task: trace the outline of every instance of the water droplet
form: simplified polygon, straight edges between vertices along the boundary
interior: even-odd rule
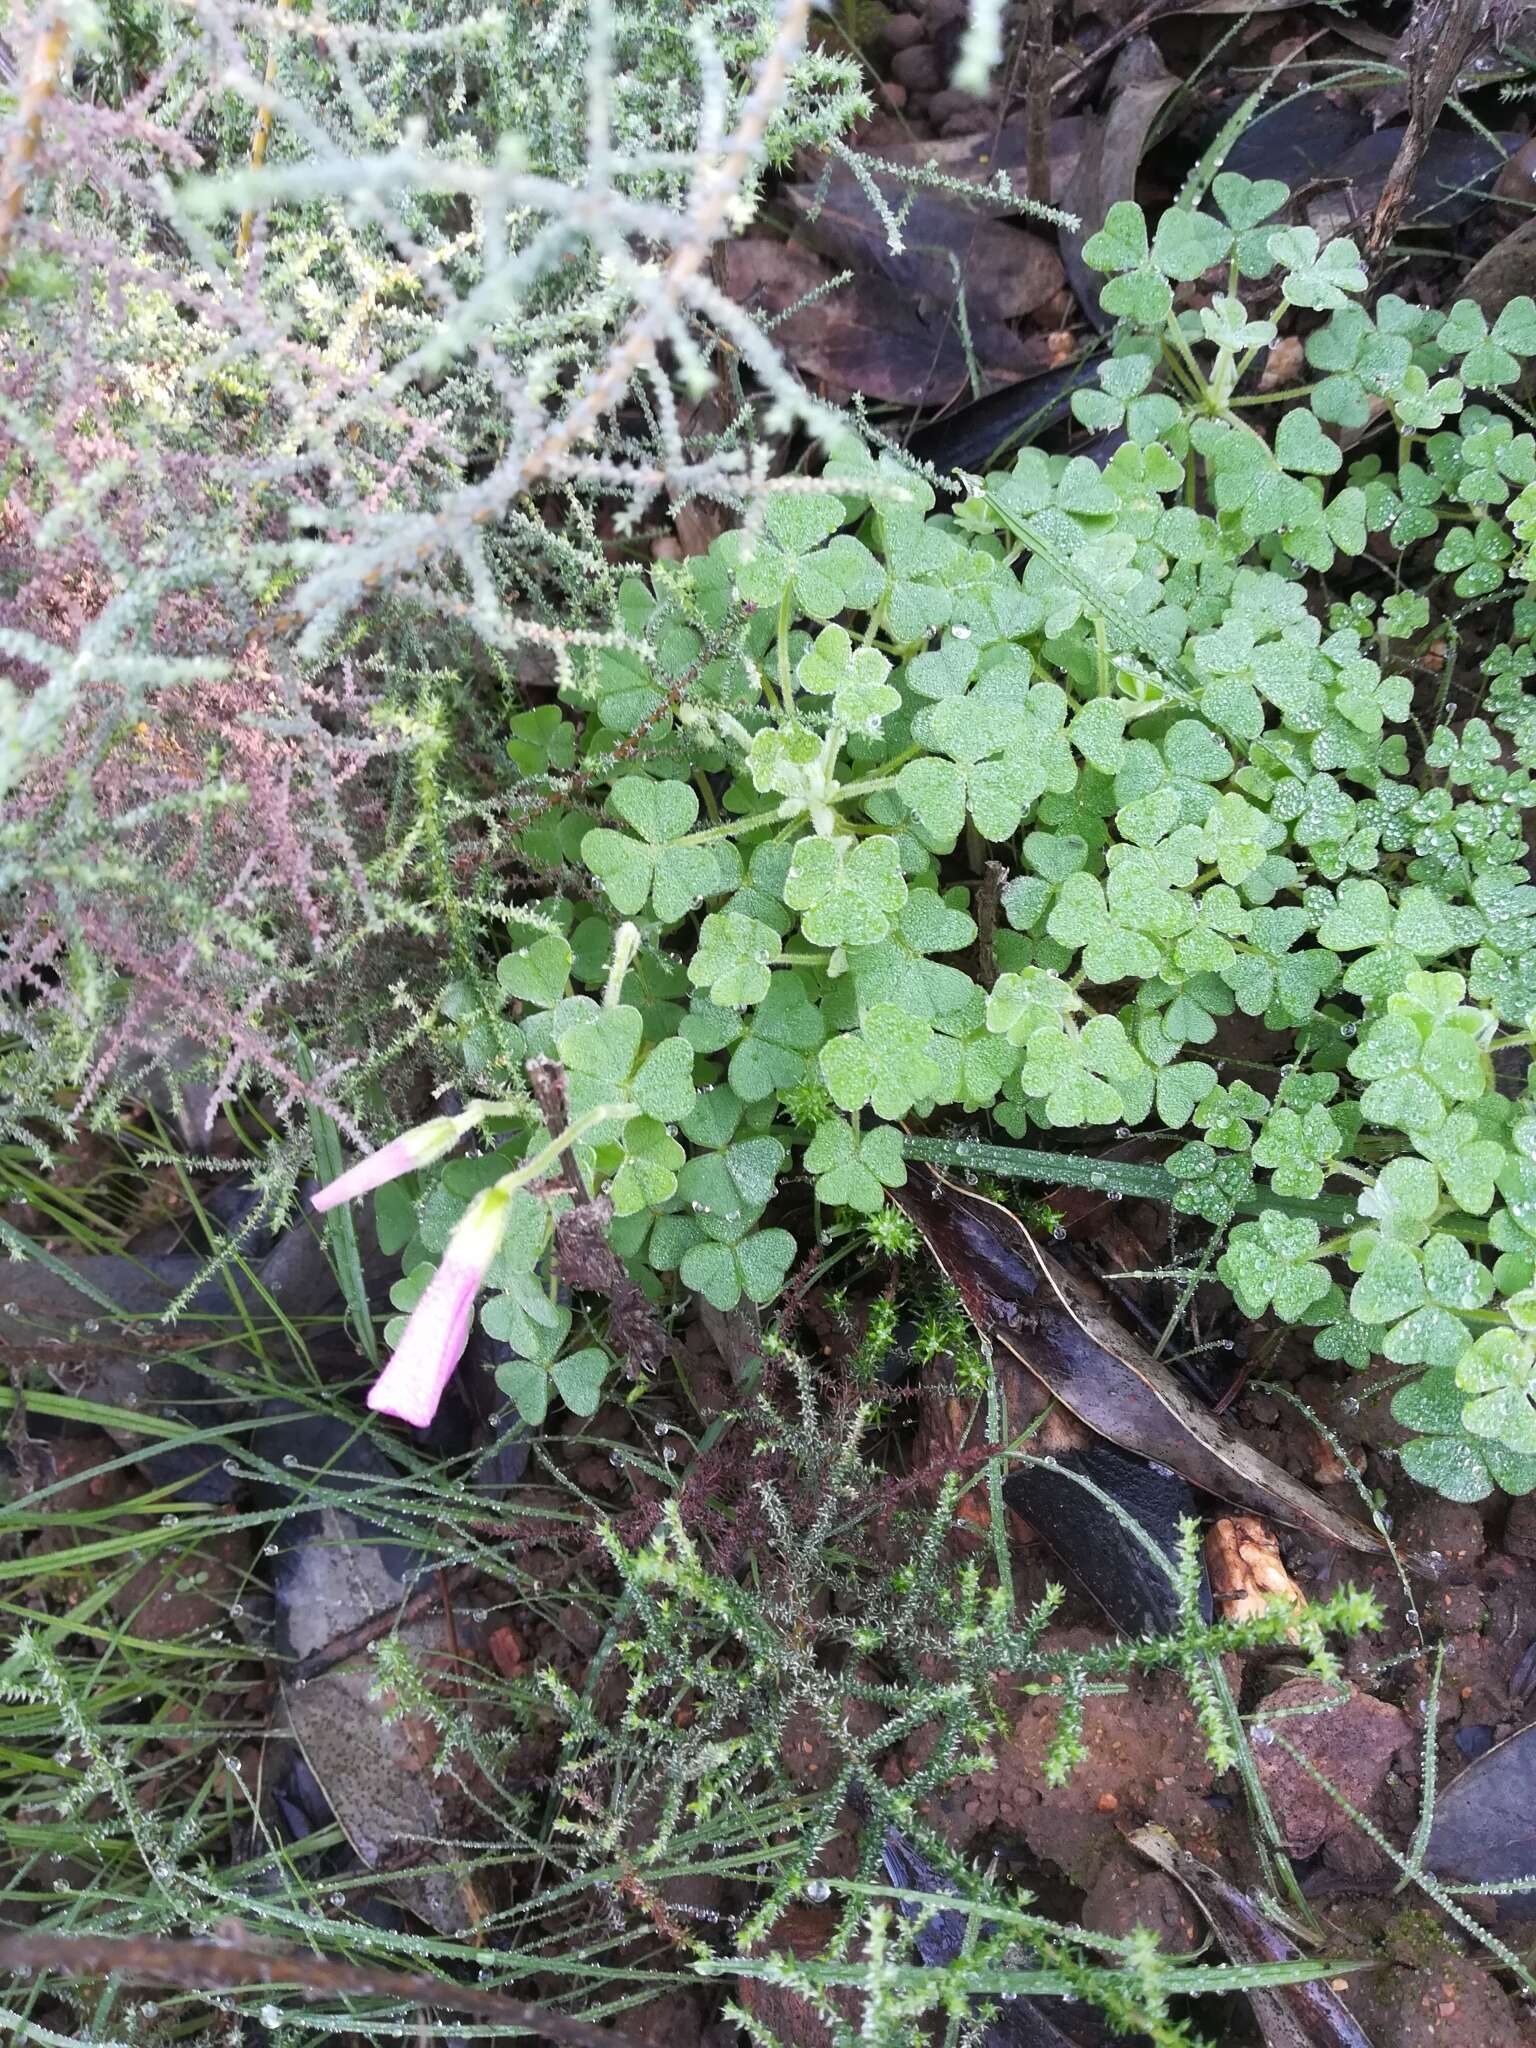
[[[671,1425],[665,1420],[658,1420],[653,1427],[653,1432],[656,1437],[660,1438],[664,1437],[670,1433]]]
[[[1275,1740],[1274,1731],[1266,1725],[1260,1724],[1251,1731],[1251,1739],[1254,1744],[1261,1747],[1271,1745]]]
[[[1405,1613],[1405,1621],[1408,1626],[1417,1629],[1420,1624],[1420,1616],[1418,1610],[1410,1607]]]
[[[825,1879],[817,1878],[809,1881],[804,1888],[805,1898],[814,1903],[822,1903],[830,1897],[830,1885]]]
[[[662,1456],[664,1463],[670,1465],[673,1461],[676,1455],[675,1447],[668,1445],[663,1448]]]
[[[236,1460],[232,1458],[223,1461],[222,1469],[228,1476],[238,1476],[240,1468]]]
[[[282,1459],[282,1465],[287,1469],[297,1469],[298,1464],[298,1460],[295,1454],[291,1453],[285,1453]]]
[[[952,627],[952,636],[956,639],[964,641],[971,637],[971,628],[963,624],[957,624]]]
[[[88,1318],[83,1325],[85,1333],[94,1335],[99,1332],[101,1326],[99,1320],[95,1318]]]

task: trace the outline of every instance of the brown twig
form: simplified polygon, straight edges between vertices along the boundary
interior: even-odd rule
[[[995,935],[1003,888],[1008,878],[1005,864],[989,859],[984,865],[976,896],[978,978],[984,988],[990,990],[996,979]]]
[[[254,126],[249,156],[249,169],[259,170],[264,162],[274,123],[274,110],[271,101],[263,99]],[[250,250],[256,212],[252,206],[242,213],[237,236],[236,259],[244,259]],[[277,61],[277,38],[273,37],[268,46],[263,85],[269,90],[275,84]]]
[[[1029,198],[1046,206],[1052,203],[1051,131],[1053,32],[1054,0],[1029,0],[1022,42],[1022,59],[1025,72],[1026,138],[1026,179]]]
[[[437,1583],[421,1590],[403,1604],[381,1612],[327,1642],[290,1669],[293,1679],[306,1681],[324,1673],[368,1647],[373,1642],[447,1604],[447,1595],[477,1576],[482,1568],[476,1563],[463,1563],[437,1575]]]
[[[291,1987],[310,2000],[340,1997],[380,1998],[468,2013],[510,2029],[576,2048],[635,2048],[630,2036],[530,2002],[423,1974],[350,1965],[308,1952],[265,1947],[240,1936],[207,1942],[141,1937],[64,1936],[26,1932],[0,1935],[0,1970],[22,1975],[49,1972],[80,1980],[116,1975],[134,1983],[167,1986],[182,1990],[232,1992],[258,1985]]]
[[[44,109],[55,88],[59,69],[69,46],[70,30],[62,14],[45,17],[32,51],[0,177],[0,263],[5,258],[20,214],[29,173],[40,146]]]
[[[1051,90],[1054,98],[1061,98],[1083,81],[1094,69],[1110,58],[1122,47],[1166,14],[1178,11],[1182,0],[1154,0],[1154,4],[1147,6],[1112,31],[1082,60],[1053,82]]]
[[[559,1140],[569,1123],[565,1068],[557,1061],[544,1056],[528,1061],[525,1069],[530,1088],[551,1139]],[[590,1197],[572,1151],[568,1149],[560,1156],[560,1175],[577,1205],[588,1203]]]
[[[1494,13],[1485,0],[1420,0],[1414,11],[1405,49],[1409,107],[1402,140],[1376,206],[1366,238],[1366,256],[1377,260],[1393,239],[1409,199],[1427,144],[1464,62],[1491,27]]]

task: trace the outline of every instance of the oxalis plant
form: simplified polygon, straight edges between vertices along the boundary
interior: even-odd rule
[[[551,1397],[591,1410],[614,1349],[595,1297],[562,1297],[551,1249],[560,1210],[585,1195],[611,1204],[611,1250],[662,1307],[690,1288],[720,1310],[770,1302],[814,1243],[824,1269],[868,1242],[922,1128],[1031,1141],[1039,1177],[1092,1179],[1107,1138],[1140,1129],[1169,1141],[1161,1180],[1176,1207],[1222,1234],[1208,1261],[1243,1313],[1310,1326],[1323,1357],[1403,1368],[1393,1401],[1412,1474],[1458,1499],[1536,1487],[1536,1107],[1528,1097],[1536,928],[1523,825],[1532,800],[1536,446],[1514,394],[1536,345],[1536,304],[1432,311],[1387,294],[1369,311],[1355,245],[1275,222],[1286,188],[1220,174],[1207,211],[1115,208],[1084,250],[1119,326],[1076,415],[1115,446],[1099,459],[1030,450],[939,512],[933,484],[897,455],[850,444],[701,556],[628,581],[609,644],[573,653],[558,699],[510,719],[519,864],[532,877],[493,973],[466,966],[440,1004],[453,1064],[483,1099],[368,1161],[344,1187],[380,1180],[379,1227],[404,1258],[396,1359],[374,1402],[424,1420],[474,1312],[517,1355],[500,1380],[530,1423]],[[569,1120],[551,1136],[523,1084],[532,1057],[564,1069]],[[1303,339],[1305,382],[1266,391],[1262,373],[1283,328]],[[1219,278],[1199,308],[1179,310],[1175,287]],[[473,1123],[482,1151],[439,1163]]]

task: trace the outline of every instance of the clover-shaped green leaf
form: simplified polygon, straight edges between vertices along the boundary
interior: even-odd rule
[[[721,1228],[712,1236],[693,1215],[662,1217],[657,1224],[651,1240],[651,1259],[660,1271],[678,1270],[682,1280],[723,1313],[735,1308],[744,1295],[763,1306],[778,1292],[796,1254],[796,1241],[789,1232],[777,1228],[758,1230],[748,1226],[731,1231]]]
[[[1294,1197],[1314,1197],[1344,1145],[1341,1132],[1326,1108],[1316,1104],[1301,1112],[1283,1105],[1273,1110],[1253,1147],[1254,1162],[1271,1170],[1272,1185],[1277,1193]]]
[[[635,830],[637,838],[600,826],[582,838],[582,857],[621,916],[637,916],[651,900],[657,917],[668,926],[677,922],[708,896],[730,888],[739,874],[739,862],[730,844],[679,844],[693,828],[700,808],[695,790],[683,782],[657,782],[631,775],[614,784],[609,796],[609,807]]]
[[[1030,966],[1019,972],[1008,972],[999,976],[987,998],[986,1017],[988,1029],[1006,1036],[1014,1044],[1022,1047],[1037,1028],[1056,1025],[1081,1006],[1079,998],[1066,981],[1048,970]]]
[[[732,1226],[755,1221],[771,1197],[786,1154],[780,1141],[766,1136],[739,1140],[716,1151],[703,1152],[689,1159],[679,1175],[678,1190],[694,1213]]]
[[[1316,1256],[1320,1242],[1318,1227],[1310,1218],[1290,1216],[1268,1209],[1256,1222],[1235,1226],[1227,1249],[1218,1263],[1218,1271],[1246,1316],[1258,1316],[1271,1306],[1284,1321],[1300,1321],[1328,1292],[1332,1282]]]
[[[1467,1402],[1462,1419],[1466,1428],[1476,1436],[1490,1439],[1523,1456],[1536,1456],[1536,1343],[1528,1334],[1510,1328],[1485,1331],[1471,1345],[1456,1367],[1457,1384],[1473,1398]]]
[[[832,694],[834,719],[850,731],[878,735],[883,718],[900,707],[900,694],[886,682],[891,664],[876,648],[865,646],[854,647],[846,630],[838,626],[825,627],[799,663],[797,674],[801,687],[818,695]]]
[[[1379,1237],[1416,1245],[1422,1241],[1440,1205],[1440,1180],[1433,1166],[1423,1159],[1403,1157],[1391,1160],[1383,1167],[1374,1184],[1360,1193],[1359,1212],[1374,1219]]]
[[[823,1047],[818,1058],[828,1090],[839,1107],[850,1112],[872,1105],[877,1115],[893,1120],[907,1114],[916,1102],[932,1095],[942,1080],[942,1071],[934,1056],[934,1034],[930,1024],[892,1004],[877,1004],[870,1009],[857,1030],[839,1035]]]
[[[872,944],[885,937],[908,894],[896,842],[886,836],[855,841],[816,837],[798,842],[784,888],[784,902],[801,915],[801,929],[813,944],[829,947]]]
[[[1282,417],[1274,437],[1274,454],[1283,469],[1307,475],[1328,476],[1337,472],[1342,465],[1343,457],[1338,445],[1324,433],[1312,411],[1299,407],[1288,410]]]
[[[1436,335],[1436,346],[1448,356],[1460,357],[1459,377],[1468,389],[1483,389],[1517,382],[1520,374],[1519,363],[1495,335],[1490,334],[1485,316],[1474,302],[1461,299],[1450,310]],[[1518,331],[1521,315],[1517,314],[1507,333]]]
[[[1128,271],[1146,263],[1150,250],[1145,218],[1140,207],[1133,202],[1121,200],[1109,208],[1102,226],[1083,246],[1083,260],[1095,269],[1108,272]]]
[[[1268,248],[1271,229],[1262,226],[1285,202],[1289,195],[1286,186],[1278,179],[1251,180],[1238,172],[1222,171],[1212,181],[1212,197],[1224,217],[1236,231],[1235,256],[1239,273],[1248,278],[1261,278],[1268,275],[1276,263]]]
[[[743,1102],[755,1103],[799,1085],[805,1077],[809,1056],[819,1048],[827,1034],[826,1025],[799,975],[778,970],[773,974],[768,994],[758,1007],[730,1058],[729,1083]]]
[[[738,1009],[761,1002],[769,991],[772,966],[783,950],[779,934],[759,920],[730,910],[707,915],[700,928],[698,944],[688,964],[689,981],[707,990],[710,1000],[720,1006]]]
[[[1154,1076],[1117,1017],[1101,1014],[1090,1017],[1078,1031],[1053,1024],[1035,1029],[1026,1040],[1018,1085],[1026,1096],[1043,1098],[1044,1116],[1053,1124],[1062,1128],[1123,1120],[1138,1124],[1149,1114],[1154,1096]]]
[[[546,1008],[552,1008],[565,994],[573,957],[570,943],[560,935],[547,933],[533,937],[521,948],[503,957],[497,965],[497,983],[507,995]]]
[[[1275,229],[1268,236],[1268,253],[1282,267],[1281,291],[1288,304],[1325,311],[1345,305],[1350,294],[1366,290],[1367,278],[1354,243],[1343,237],[1321,244],[1318,234],[1308,226]]]
[[[790,587],[801,611],[816,621],[830,620],[846,609],[872,609],[885,589],[885,572],[868,548],[854,537],[837,531],[846,521],[842,500],[824,492],[779,492],[769,498],[761,534],[752,542],[744,532],[726,533],[714,545],[719,559],[734,571],[737,589],[749,603],[775,608]]]
[[[1536,1488],[1536,1456],[1518,1454],[1493,1441],[1474,1436],[1463,1424],[1465,1397],[1451,1368],[1441,1366],[1394,1394],[1391,1406],[1395,1420],[1424,1434],[1404,1445],[1401,1459],[1410,1476],[1453,1500],[1467,1502],[1482,1500],[1497,1486],[1510,1493],[1521,1494]]]
[[[805,1169],[815,1177],[818,1198],[829,1205],[851,1208],[863,1214],[874,1214],[884,1205],[886,1188],[905,1185],[906,1173],[899,1132],[887,1124],[860,1133],[841,1118],[831,1117],[819,1124],[804,1156]]]
[[[1074,951],[1081,949],[1083,968],[1093,981],[1106,985],[1128,978],[1149,978],[1159,973],[1163,958],[1157,944],[1127,921],[1122,922],[1107,904],[1103,885],[1094,875],[1079,872],[1067,875],[1060,887],[1046,927],[1051,938]]]
[[[1151,244],[1150,255],[1153,265],[1169,278],[1188,281],[1196,279],[1209,269],[1226,261],[1232,250],[1233,236],[1231,229],[1210,215],[1175,205],[1161,215]]]

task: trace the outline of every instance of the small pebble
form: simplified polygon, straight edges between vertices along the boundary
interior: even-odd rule
[[[924,25],[920,17],[912,13],[899,13],[891,15],[885,22],[882,37],[885,47],[893,52],[900,52],[922,42],[925,34]]]
[[[926,45],[915,45],[898,52],[892,61],[891,70],[894,79],[911,93],[919,91],[931,94],[938,92],[944,83],[937,51]]]
[[[950,88],[945,88],[934,93],[929,108],[930,118],[937,124],[941,124],[958,115],[973,114],[983,119],[992,119],[992,112],[986,100],[970,93]]]

